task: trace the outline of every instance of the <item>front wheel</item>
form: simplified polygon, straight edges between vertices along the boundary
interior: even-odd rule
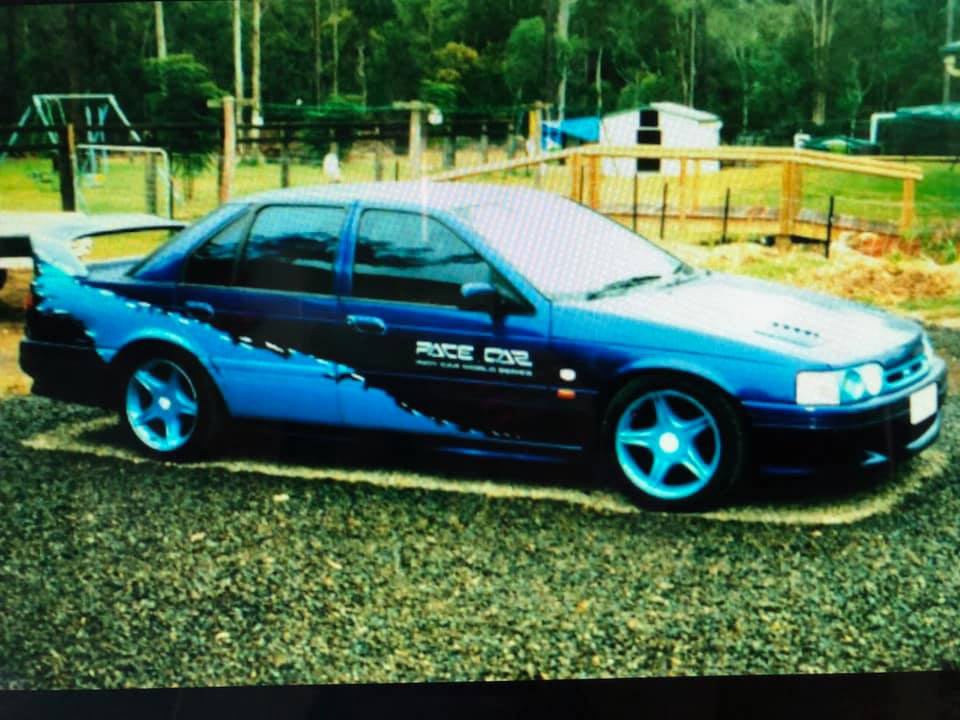
[[[693,510],[711,506],[736,483],[742,472],[746,450],[742,424],[730,402],[718,392],[698,382],[678,377],[650,377],[632,381],[615,396],[606,415],[605,432],[613,472],[624,489],[637,504],[648,508],[674,510]]]
[[[122,424],[137,443],[150,454],[157,458],[175,460],[195,458],[209,450],[219,429],[221,415],[218,398],[207,376],[194,360],[179,353],[159,351],[151,354],[142,354],[127,364],[121,392],[119,413]]]

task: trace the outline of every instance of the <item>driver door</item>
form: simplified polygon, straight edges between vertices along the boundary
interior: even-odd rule
[[[345,424],[356,427],[481,438],[491,437],[543,441],[562,440],[543,423],[544,411],[556,401],[550,378],[556,374],[549,356],[547,311],[538,312],[505,284],[495,271],[468,243],[437,219],[419,213],[367,208],[359,216],[352,253],[347,253],[351,273],[342,300],[343,361],[353,373],[338,386]],[[462,283],[483,282],[497,286],[509,306],[504,314],[458,308]]]

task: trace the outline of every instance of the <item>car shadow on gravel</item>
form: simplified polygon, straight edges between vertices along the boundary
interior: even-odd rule
[[[495,456],[428,446],[374,433],[347,436],[306,434],[256,426],[239,425],[231,429],[227,440],[212,459],[219,465],[249,466],[252,472],[262,472],[264,467],[288,467],[322,468],[327,472],[396,474],[405,473],[468,482],[480,480],[497,485],[588,492],[599,489],[617,490],[610,486],[598,485],[594,468],[587,462],[575,458]],[[775,511],[779,508],[815,510],[871,498],[898,482],[899,476],[913,465],[906,464],[869,471],[859,470],[829,472],[805,478],[779,478],[752,474],[747,476],[741,486],[724,504],[727,509],[751,508]],[[114,421],[79,433],[76,439],[83,446],[96,448],[104,455],[140,459],[141,455]]]
[[[348,470],[353,471],[408,472],[427,475],[440,475],[467,480],[481,479],[506,483],[549,483],[572,489],[589,489],[596,486],[589,480],[590,468],[581,462],[539,454],[528,456],[484,453],[470,448],[424,445],[399,437],[386,437],[373,433],[358,436],[311,434],[254,426],[240,425],[229,430],[229,437],[210,459],[219,463],[273,464]],[[141,454],[124,433],[117,422],[85,431],[76,438],[80,443],[101,448],[108,454],[128,456]]]

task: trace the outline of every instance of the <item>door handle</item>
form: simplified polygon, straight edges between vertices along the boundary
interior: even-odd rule
[[[352,315],[348,315],[346,321],[349,327],[358,332],[381,335],[386,333],[387,326],[382,319],[372,316]]]
[[[215,314],[213,306],[205,302],[187,300],[184,304],[186,312],[196,318],[204,320],[209,320],[213,318]]]

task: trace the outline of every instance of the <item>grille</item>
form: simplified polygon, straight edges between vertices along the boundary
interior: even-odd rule
[[[884,385],[883,392],[887,392],[894,391],[909,384],[926,373],[929,368],[929,363],[925,355],[921,355],[912,358],[905,362],[886,371],[884,377]]]

